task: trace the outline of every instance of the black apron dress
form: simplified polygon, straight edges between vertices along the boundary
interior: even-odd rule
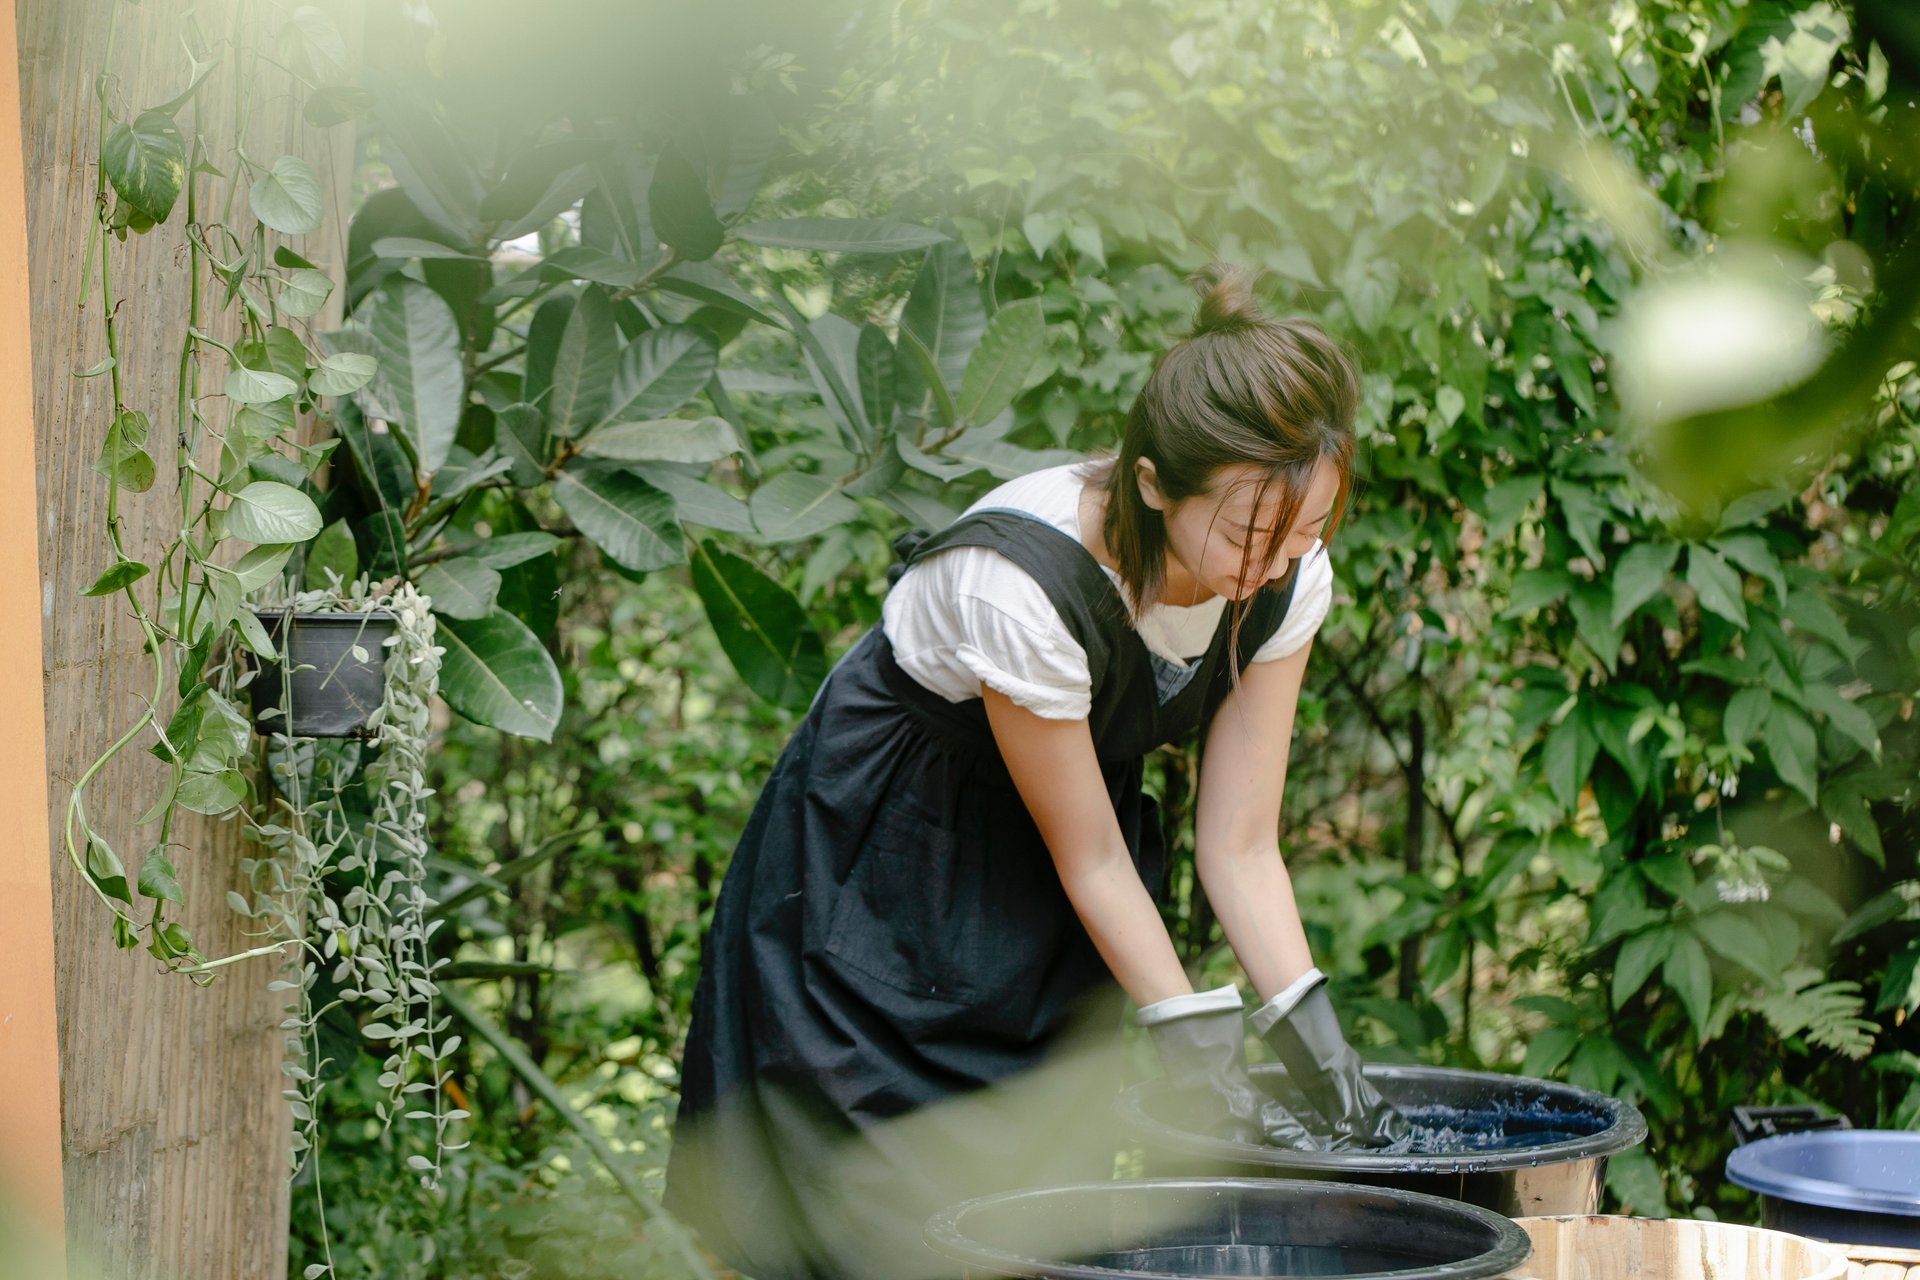
[[[1110,1178],[1122,995],[1073,910],[1043,840],[1005,770],[980,699],[952,704],[901,670],[877,626],[836,665],[774,768],[727,869],[706,945],[683,1067],[682,1096],[667,1175],[666,1202],[722,1259],[759,1280],[914,1280],[958,1273],[920,1242],[924,1219],[949,1203],[998,1190]],[[1279,627],[1292,597],[1293,575],[1253,596],[1232,654],[1229,607],[1204,657],[1184,668],[1146,650],[1112,581],[1077,540],[1024,512],[978,511],[919,544],[908,564],[960,545],[992,548],[1036,579],[1087,654],[1093,683],[1089,726],[1120,829],[1149,892],[1163,893],[1164,847],[1156,805],[1141,790],[1143,756],[1202,727],[1251,655]]]

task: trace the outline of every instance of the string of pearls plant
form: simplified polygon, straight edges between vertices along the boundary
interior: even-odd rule
[[[334,577],[330,588],[298,592],[259,606],[264,611],[377,614],[392,619],[393,631],[383,642],[383,700],[367,720],[367,741],[294,736],[284,680],[281,707],[267,713],[264,759],[265,818],[249,818],[248,838],[262,846],[265,855],[241,861],[252,895],[232,894],[229,904],[286,950],[287,970],[271,989],[293,993],[293,1005],[280,1027],[287,1033],[284,1095],[295,1121],[290,1157],[294,1174],[317,1156],[319,1096],[326,1067],[319,1036],[320,1020],[341,1004],[358,1006],[367,1020],[361,1033],[388,1049],[379,1079],[389,1096],[376,1107],[383,1126],[404,1118],[431,1125],[431,1153],[407,1158],[429,1187],[438,1185],[445,1154],[467,1144],[449,1142],[449,1128],[468,1114],[447,1105],[445,1064],[461,1040],[445,1034],[452,1019],[439,1010],[431,938],[438,926],[426,885],[430,788],[426,776],[441,656],[430,600],[409,582],[373,589],[363,578],[343,588]],[[313,1180],[324,1226],[324,1191],[316,1166]],[[330,1274],[331,1261],[309,1272],[309,1278]],[[355,659],[367,661],[367,651],[355,645]]]

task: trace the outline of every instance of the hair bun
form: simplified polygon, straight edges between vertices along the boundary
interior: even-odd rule
[[[1247,268],[1216,261],[1201,269],[1189,279],[1200,296],[1200,302],[1191,333],[1196,337],[1208,334],[1239,332],[1266,324],[1268,317],[1253,292],[1255,277]]]

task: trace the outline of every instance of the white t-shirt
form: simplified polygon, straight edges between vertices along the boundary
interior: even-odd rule
[[[882,626],[900,666],[921,685],[954,703],[980,697],[983,683],[1044,718],[1083,719],[1091,710],[1091,678],[1087,656],[1036,580],[1000,554],[985,547],[960,546],[934,555],[907,570],[883,602]],[[1080,541],[1081,463],[1040,470],[995,488],[968,510],[1011,509],[1030,515]],[[1207,651],[1228,600],[1219,596],[1195,606],[1154,605],[1134,621],[1148,650],[1177,669],[1190,666]],[[1295,653],[1316,635],[1330,607],[1333,573],[1324,547],[1317,541],[1298,567],[1298,582],[1286,617],[1251,661],[1273,661]],[[1119,574],[1103,568],[1124,595]]]

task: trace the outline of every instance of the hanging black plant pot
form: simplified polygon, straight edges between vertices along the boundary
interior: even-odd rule
[[[255,611],[275,647],[294,670],[289,681],[284,675],[285,663],[262,661],[250,687],[252,708],[257,728],[263,733],[284,732],[296,737],[366,737],[368,719],[384,698],[384,641],[396,629],[397,619],[386,611],[358,613],[289,613],[285,611]],[[290,705],[290,717],[267,713]],[[282,639],[289,617],[292,623],[290,637]]]

